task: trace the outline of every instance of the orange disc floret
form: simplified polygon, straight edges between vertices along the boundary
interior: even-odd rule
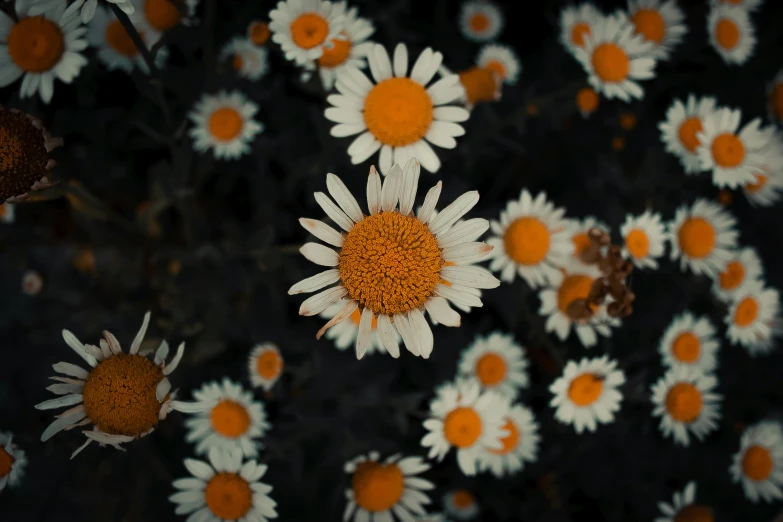
[[[183,17],[180,9],[184,0],[145,0],[144,7],[144,12],[147,22],[156,30],[160,32],[164,32],[169,30],[179,24]]]
[[[644,231],[640,229],[632,229],[625,238],[625,245],[630,255],[636,259],[643,259],[648,255],[650,247],[650,242],[648,234]]]
[[[139,54],[136,46],[121,23],[117,20],[112,20],[107,26],[105,32],[105,38],[108,46],[118,54],[128,57],[133,57]]]
[[[252,43],[258,46],[264,46],[271,36],[271,34],[268,23],[260,21],[253,21],[248,28],[248,37]]]
[[[701,352],[701,341],[693,332],[683,332],[676,337],[672,345],[672,352],[674,356],[678,361],[686,363],[692,363],[698,360]]]
[[[739,43],[741,35],[740,30],[736,23],[728,19],[720,19],[716,25],[715,30],[715,38],[717,42],[723,49],[730,50],[735,48]]]
[[[518,264],[527,265],[536,265],[545,259],[550,249],[551,235],[546,225],[539,219],[535,217],[523,217],[516,220],[509,225],[504,235],[504,244],[507,255]]]
[[[719,284],[721,289],[726,290],[736,290],[745,279],[745,267],[740,261],[735,260],[728,263],[725,269],[719,275]]]
[[[702,411],[703,401],[701,392],[693,384],[686,382],[681,382],[674,385],[669,391],[666,397],[666,408],[669,414],[675,421],[683,423],[690,423],[696,420]]]
[[[488,452],[499,455],[504,455],[512,452],[518,447],[521,436],[519,429],[513,421],[508,418],[502,429],[509,433],[499,441],[503,444],[501,449],[489,449]]]
[[[318,60],[319,66],[328,68],[335,67],[345,62],[350,55],[352,48],[352,44],[347,34],[344,31],[341,35],[343,39],[332,39],[331,43],[332,47],[324,47],[322,56]]]
[[[329,27],[328,23],[321,15],[314,13],[304,13],[294,20],[290,26],[290,30],[292,39],[296,45],[303,49],[311,49],[320,45],[325,41],[329,33]]]
[[[695,258],[703,258],[709,255],[714,249],[716,240],[716,234],[713,226],[705,219],[698,217],[692,217],[685,221],[678,232],[678,239],[679,245],[682,250],[687,256]]]
[[[594,49],[592,57],[592,66],[598,78],[604,82],[611,83],[621,82],[626,79],[630,71],[630,60],[624,49],[615,43],[604,43],[599,45]]]
[[[578,299],[586,299],[589,295],[594,281],[591,277],[584,275],[570,275],[565,277],[558,290],[558,306],[563,315],[569,316],[568,309],[571,304]]]
[[[478,12],[472,15],[469,21],[469,25],[472,30],[477,33],[482,33],[486,31],[490,26],[490,20],[488,16],[483,13]]]
[[[34,184],[46,176],[46,167],[49,160],[45,144],[46,138],[41,129],[36,127],[32,120],[22,112],[12,111],[0,107],[0,203],[7,199],[27,193]]]
[[[279,354],[274,350],[270,349],[260,354],[256,361],[256,368],[259,375],[260,376],[265,379],[273,379],[281,374],[283,366],[283,361]]]
[[[444,420],[443,426],[445,439],[452,445],[458,448],[464,448],[472,446],[477,442],[481,435],[483,428],[482,420],[478,413],[473,409],[469,407],[458,407],[447,414]]]
[[[640,34],[647,40],[660,44],[664,38],[666,29],[665,22],[662,16],[657,10],[649,9],[639,9],[632,17],[636,32]]]
[[[681,143],[689,152],[694,153],[700,144],[700,141],[697,136],[697,133],[703,130],[701,119],[697,116],[692,116],[684,120],[680,126],[678,132],[679,139]]]
[[[395,147],[400,147],[416,143],[426,135],[434,118],[433,105],[431,98],[424,87],[418,83],[408,78],[390,78],[378,83],[367,95],[364,106],[364,120],[369,130],[381,143]]]
[[[135,437],[144,434],[157,425],[161,404],[156,397],[156,387],[164,378],[162,370],[146,357],[134,354],[120,353],[102,361],[91,371],[86,380],[83,390],[83,399],[86,415],[99,430],[109,434]]]
[[[369,216],[357,223],[345,237],[339,257],[339,267],[341,280],[351,299],[368,308],[375,314],[395,315],[423,306],[426,300],[433,295],[435,287],[440,280],[440,270],[444,263],[435,237],[423,223],[414,217],[402,215],[392,211]]]
[[[460,81],[465,91],[465,95],[469,104],[473,105],[481,101],[493,101],[499,99],[499,79],[494,71],[476,66],[465,71],[459,73]]]
[[[746,327],[755,322],[758,316],[759,308],[757,300],[752,297],[745,297],[738,303],[734,317],[734,323],[740,327]]]
[[[730,168],[736,167],[741,164],[745,157],[745,147],[741,139],[735,135],[730,133],[726,133],[718,136],[713,140],[711,147],[712,154],[717,165],[721,167]]]
[[[742,463],[743,473],[750,479],[754,481],[762,481],[767,479],[772,473],[774,468],[774,464],[771,453],[767,448],[758,445],[754,445],[747,448],[743,456]]]
[[[378,512],[387,511],[398,503],[404,492],[404,477],[402,471],[396,464],[382,465],[377,462],[367,461],[358,464],[352,478],[352,487],[354,495],[354,500],[359,507],[370,512]]]
[[[245,434],[248,430],[251,424],[251,419],[246,407],[238,402],[228,399],[223,399],[214,406],[210,413],[211,424],[215,432],[226,438],[236,438]]]
[[[507,364],[505,359],[497,353],[486,353],[479,358],[476,363],[475,368],[476,375],[479,381],[485,386],[494,386],[501,383],[506,376],[507,370]]]
[[[244,121],[242,117],[236,109],[228,107],[224,107],[214,111],[209,118],[208,123],[208,127],[211,134],[215,139],[222,141],[230,141],[236,138],[242,131],[244,125]]]
[[[6,450],[4,446],[0,445],[0,479],[9,475],[15,461],[14,457],[9,454]]]
[[[204,491],[204,498],[207,506],[212,513],[221,520],[239,520],[249,512],[253,505],[253,492],[249,484],[242,477],[235,473],[221,472],[213,476],[208,482]]]
[[[7,38],[8,53],[12,61],[25,72],[38,73],[48,71],[58,64],[65,50],[65,41],[63,33],[59,25],[42,16],[34,16],[32,17],[24,18],[12,26]]]
[[[603,378],[598,375],[590,373],[585,373],[574,378],[570,384],[568,390],[568,395],[571,401],[576,405],[580,407],[584,407],[594,404],[601,396],[603,389]]]
[[[597,108],[599,104],[599,95],[595,90],[589,87],[584,87],[577,92],[576,101],[577,106],[582,113],[587,114],[593,113]]]
[[[714,522],[714,517],[712,509],[710,507],[696,504],[690,504],[679,510],[675,516],[673,522]]]

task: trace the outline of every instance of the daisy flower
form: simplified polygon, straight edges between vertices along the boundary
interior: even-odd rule
[[[598,93],[592,87],[584,87],[577,92],[576,99],[576,104],[582,116],[586,118],[597,110],[600,100]]]
[[[598,423],[607,424],[614,420],[614,414],[619,411],[622,394],[617,388],[625,382],[624,373],[616,368],[618,362],[609,360],[608,356],[590,359],[584,358],[578,363],[569,360],[564,369],[563,375],[550,386],[550,390],[554,396],[549,405],[556,408],[555,416],[560,422],[573,425],[577,433],[581,434],[584,429],[592,432],[596,431]]]
[[[645,41],[642,36],[634,33],[634,29],[624,16],[608,16],[592,26],[591,33],[585,36],[585,46],[575,48],[575,56],[583,66],[588,76],[588,83],[607,98],[618,98],[628,103],[633,98],[642,99],[644,92],[636,80],[645,80],[653,78],[656,61],[653,54],[655,47],[653,43]]]
[[[459,371],[465,377],[475,377],[484,389],[492,390],[512,400],[516,398],[520,388],[528,387],[529,383],[527,372],[528,361],[525,357],[523,348],[515,342],[512,335],[495,332],[485,337],[478,337],[470,347],[463,351],[459,365]]]
[[[680,43],[687,32],[687,27],[684,22],[685,15],[674,0],[629,0],[629,16],[637,34],[641,35],[645,40],[654,44],[652,55],[657,59],[668,59],[673,48]]]
[[[275,384],[282,374],[284,366],[284,361],[277,346],[271,343],[263,343],[255,346],[250,354],[248,362],[248,369],[251,383],[253,387],[262,387],[265,391],[269,391]]]
[[[595,227],[607,233],[610,233],[610,228],[605,224],[594,217],[589,216],[581,220],[573,219],[567,221],[571,241],[574,246],[572,259],[581,261],[581,255],[590,247],[592,243],[589,237],[589,231]]]
[[[15,205],[8,203],[0,204],[0,222],[9,224],[15,222]]]
[[[0,493],[6,486],[13,487],[17,486],[24,475],[27,459],[24,452],[14,443],[12,434],[7,432],[0,432]]]
[[[211,148],[216,159],[236,159],[250,152],[250,145],[256,135],[263,131],[264,126],[253,119],[258,111],[258,106],[249,100],[239,91],[226,92],[222,91],[215,95],[204,94],[189,115],[194,125],[189,134],[194,140],[194,149],[203,152]]]
[[[91,46],[98,48],[98,57],[106,65],[109,70],[119,69],[129,74],[137,66],[144,74],[149,72],[146,62],[123,26],[110,11],[102,7],[95,11],[94,16],[88,26],[87,38]],[[150,49],[160,39],[160,34],[145,24],[143,17],[135,15],[132,19],[142,39]],[[167,53],[165,48],[160,48],[155,57],[156,66],[161,67],[165,61]]]
[[[504,446],[501,440],[510,434],[502,428],[510,407],[507,400],[493,391],[482,391],[476,381],[466,381],[458,384],[449,384],[440,388],[438,395],[430,402],[430,418],[424,421],[423,426],[429,432],[421,439],[421,446],[430,448],[428,457],[442,461],[451,448],[455,448],[459,467],[465,475],[475,475],[482,455],[487,449],[502,450]]]
[[[269,28],[272,33],[272,40],[280,45],[286,59],[311,70],[315,68],[315,60],[321,57],[326,47],[331,47],[336,39],[344,39],[341,34],[344,29],[345,17],[345,3],[337,4],[322,0],[282,0],[269,14],[270,19]]]
[[[743,65],[752,54],[756,44],[755,30],[750,19],[748,11],[743,6],[722,4],[713,6],[708,14],[707,27],[710,43],[728,65]]]
[[[756,173],[756,180],[743,186],[743,192],[751,204],[765,207],[774,205],[780,198],[780,192],[783,191],[783,169],[776,172]]]
[[[455,225],[479,200],[475,191],[464,194],[432,218],[441,190],[441,181],[429,191],[419,214],[413,213],[420,169],[419,162],[412,158],[403,169],[395,164],[383,182],[375,169],[371,167],[367,185],[369,215],[365,215],[340,178],[333,174],[327,175],[327,188],[336,203],[324,193],[316,193],[315,198],[320,207],[345,233],[341,233],[321,221],[302,218],[299,223],[315,236],[338,250],[315,243],[306,243],[300,251],[308,260],[330,269],[297,283],[289,289],[289,295],[319,292],[303,302],[300,308],[300,315],[316,315],[344,297],[349,301],[317,334],[318,339],[331,327],[349,318],[357,309],[361,310],[356,346],[357,358],[362,358],[372,342],[372,322],[377,319],[378,334],[383,345],[393,357],[399,357],[399,348],[394,331],[398,331],[410,353],[428,358],[433,350],[434,339],[423,313],[425,309],[433,319],[447,326],[460,326],[460,315],[449,306],[448,300],[462,306],[481,307],[481,301],[474,289],[498,287],[499,281],[483,268],[470,265],[485,258],[493,247],[476,241],[489,227],[487,220],[471,219]]]
[[[22,277],[22,291],[29,296],[37,296],[41,291],[44,285],[44,282],[41,274],[34,270],[27,270]]]
[[[190,431],[185,439],[189,442],[196,442],[196,454],[201,455],[214,448],[231,451],[238,447],[246,457],[255,457],[261,444],[259,440],[271,426],[266,419],[266,414],[262,404],[254,400],[252,393],[243,389],[241,385],[234,383],[225,376],[222,383],[212,382],[204,384],[201,389],[193,392],[195,402],[176,402],[177,410],[194,415],[185,422]]]
[[[517,273],[533,288],[558,280],[561,267],[565,266],[574,249],[564,217],[565,209],[555,207],[553,203],[547,201],[545,192],[540,192],[534,200],[528,190],[522,189],[519,200],[512,200],[507,203],[506,210],[501,212],[499,221],[492,221],[490,225],[493,233],[497,235],[488,239],[487,243],[494,247],[490,270],[500,273],[501,281],[511,283]]]
[[[741,482],[746,497],[754,503],[761,499],[767,502],[783,499],[783,427],[777,422],[765,420],[747,428],[741,437],[739,450],[733,457],[730,471],[734,482]]]
[[[658,507],[664,516],[656,518],[654,522],[668,522],[711,521],[715,519],[711,508],[707,506],[695,503],[696,489],[696,483],[692,481],[687,484],[682,492],[675,492],[671,504],[664,502],[659,502]]]
[[[666,121],[659,123],[658,127],[661,132],[663,142],[667,151],[678,157],[686,173],[691,174],[702,172],[701,163],[698,153],[701,143],[699,135],[703,129],[705,119],[716,111],[716,98],[709,97],[697,98],[691,93],[686,103],[676,99],[667,111]]]
[[[768,92],[768,102],[770,115],[779,122],[783,122],[783,69],[778,72],[778,73],[771,84],[769,85]]]
[[[476,66],[457,74],[464,91],[462,98],[461,98],[468,108],[472,108],[476,103],[483,101],[498,101],[501,97],[501,87],[503,80],[497,71],[492,69]]]
[[[677,209],[674,220],[668,224],[667,229],[671,244],[670,258],[674,260],[680,258],[681,271],[689,268],[696,274],[712,275],[725,269],[732,256],[731,252],[737,245],[738,233],[735,228],[736,219],[719,205],[699,197],[690,207],[682,206]]]
[[[208,454],[208,462],[194,459],[185,459],[183,463],[192,476],[173,481],[173,486],[179,491],[168,498],[176,504],[175,515],[189,515],[188,521],[219,522],[252,521],[265,522],[278,516],[275,508],[277,503],[268,495],[274,488],[260,481],[269,467],[254,460],[244,460],[241,450],[237,449],[231,451],[211,448]]]
[[[739,6],[749,12],[753,12],[759,8],[763,1],[764,0],[711,0],[711,4],[714,6],[723,5],[730,5]]]
[[[521,68],[519,60],[515,52],[508,46],[493,44],[487,44],[482,47],[479,53],[477,60],[477,65],[482,68],[496,73],[501,80],[507,84],[513,85],[517,82]]]
[[[263,21],[255,20],[249,24],[247,31],[247,37],[254,45],[263,46],[267,43],[271,35],[271,32],[269,28],[269,24]]]
[[[689,368],[694,368],[704,373],[713,371],[717,366],[717,352],[720,346],[719,342],[715,339],[716,332],[715,328],[706,317],[695,317],[691,312],[687,311],[674,319],[664,333],[659,345],[659,349],[664,365],[670,368],[682,366]]]
[[[45,441],[61,431],[92,424],[93,428],[82,432],[88,440],[72,454],[71,459],[95,440],[101,447],[107,444],[121,450],[121,445],[149,434],[176,406],[172,400],[175,394],[167,377],[176,369],[184,353],[184,343],[180,344],[173,359],[167,365],[165,360],[169,353],[169,346],[164,340],[155,352],[153,361],[138,352],[150,321],[150,312],[146,312],[142,325],[127,353],[123,352],[117,338],[105,329],[98,346],[82,344],[69,330],[62,330],[63,340],[90,366],[89,371],[68,362],[61,362],[53,365],[53,370],[67,377],[56,376],[50,378],[58,382],[46,388],[59,397],[35,405],[37,410],[47,410],[65,407],[70,408],[59,415],[42,434],[41,441]]]
[[[563,46],[570,52],[575,54],[577,49],[584,49],[586,42],[586,37],[592,35],[595,26],[603,17],[602,13],[593,4],[587,3],[583,3],[578,6],[569,6],[563,9],[560,14],[560,40]]]
[[[393,163],[402,165],[415,156],[427,171],[436,172],[440,167],[440,161],[430,144],[449,149],[456,147],[455,137],[464,135],[464,128],[457,123],[468,119],[469,112],[461,107],[446,105],[461,98],[465,93],[456,74],[447,75],[426,88],[438,71],[443,58],[442,54],[427,48],[418,57],[409,73],[408,49],[404,44],[397,44],[392,61],[382,44],[374,44],[367,57],[373,81],[356,68],[347,68],[338,74],[336,82],[337,93],[326,98],[331,106],[325,110],[325,118],[338,124],[331,129],[332,136],[342,137],[360,134],[351,144],[347,151],[354,165],[369,159],[380,150],[379,164],[382,173],[387,175]]]
[[[359,456],[347,462],[344,467],[345,472],[351,475],[351,487],[346,490],[347,503],[343,518],[344,521],[382,521],[393,522],[397,520],[405,522],[412,520],[415,515],[425,515],[424,505],[431,502],[425,491],[434,489],[434,485],[429,481],[417,476],[431,467],[419,457],[402,457],[398,453],[381,461],[379,452],[373,451],[368,454]]]
[[[335,347],[342,351],[354,346],[358,335],[361,318],[361,310],[358,308],[351,313],[349,318],[335,325],[328,330],[325,335],[327,339],[334,341]],[[386,350],[382,342],[378,333],[377,326],[378,320],[374,317],[371,327],[371,341],[368,347],[366,354],[379,353],[386,353]],[[349,300],[345,299],[341,299],[319,314],[320,318],[329,319],[334,318],[345,306],[349,304]],[[398,332],[394,329],[393,333],[395,339],[398,344],[401,340]]]
[[[28,0],[15,0],[16,21],[0,10],[0,87],[6,87],[23,76],[19,94],[21,98],[31,97],[38,93],[43,103],[49,103],[53,97],[55,77],[66,83],[71,83],[88,61],[79,53],[87,47],[87,42],[83,39],[86,29],[81,23],[78,16],[79,4],[73,4],[66,9],[66,2],[59,2],[45,5],[38,5]]]
[[[78,4],[81,8],[80,14],[82,22],[86,24],[92,20],[98,11],[98,0],[76,0],[73,4]],[[132,0],[105,0],[109,3],[112,3],[116,5],[128,16],[134,15],[135,11],[135,7]],[[50,3],[58,2],[61,0],[55,0]]]
[[[345,11],[344,28],[339,37],[331,41],[331,45],[324,48],[323,53],[317,60],[319,73],[323,87],[328,91],[332,89],[339,74],[349,68],[364,68],[366,64],[366,58],[374,43],[367,40],[375,31],[373,24],[367,19],[359,17],[357,8],[353,7],[348,10],[345,2],[340,2],[335,5],[335,11]]]
[[[713,392],[718,383],[715,375],[702,373],[698,368],[678,366],[668,370],[665,375],[652,386],[652,400],[654,404],[653,416],[661,417],[660,428],[665,437],[673,436],[675,442],[685,446],[689,446],[691,433],[700,441],[708,434],[717,428],[717,421],[720,417],[720,406],[721,396]]]
[[[486,1],[464,1],[461,7],[460,16],[460,28],[464,37],[476,42],[485,42],[493,40],[497,38],[503,29],[505,21],[501,9],[494,4]]]
[[[772,339],[779,331],[778,323],[780,319],[779,314],[780,310],[779,293],[776,289],[765,288],[762,280],[750,281],[736,293],[725,320],[727,327],[727,336],[733,344],[742,344],[752,356],[769,352],[773,347]]]
[[[504,430],[508,432],[507,436],[501,438],[503,449],[490,449],[482,454],[479,461],[479,469],[483,471],[489,469],[496,477],[501,478],[506,475],[513,475],[523,469],[525,462],[533,462],[537,459],[538,447],[540,439],[538,432],[538,426],[531,410],[521,405],[513,405],[505,418]]]
[[[480,511],[479,505],[475,496],[469,491],[465,489],[451,490],[443,496],[443,505],[446,514],[455,520],[461,521],[474,520]]]
[[[658,263],[657,259],[663,255],[666,237],[665,226],[661,221],[661,215],[648,210],[639,216],[628,215],[620,229],[623,240],[623,256],[630,259],[636,267],[641,269],[645,268],[658,269]]]
[[[230,59],[233,67],[240,77],[251,80],[257,80],[263,76],[268,71],[267,58],[267,52],[266,48],[255,44],[245,37],[235,37],[226,44],[221,51],[220,55],[220,59],[226,61]]]
[[[760,279],[763,275],[763,271],[761,261],[754,248],[747,247],[740,250],[732,252],[732,258],[727,264],[724,270],[717,274],[714,280],[713,289],[713,293],[723,301],[732,301],[737,293],[746,283]]]
[[[192,23],[199,0],[132,0],[148,25],[157,32],[162,33],[170,30],[181,23],[188,25]]]

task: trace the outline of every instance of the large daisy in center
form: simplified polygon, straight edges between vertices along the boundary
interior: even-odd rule
[[[387,174],[394,163],[403,165],[414,156],[427,171],[436,172],[440,167],[440,161],[430,144],[449,149],[456,147],[455,137],[464,135],[464,128],[457,123],[468,119],[470,113],[462,107],[446,105],[460,99],[465,94],[457,74],[448,74],[427,87],[439,70],[443,56],[429,48],[422,51],[409,73],[408,49],[404,44],[398,44],[394,52],[393,63],[383,45],[375,44],[367,56],[373,81],[355,67],[340,71],[337,76],[336,87],[340,94],[329,96],[326,100],[333,106],[325,110],[326,118],[338,124],[330,131],[333,136],[342,137],[360,134],[347,149],[353,165],[364,162],[380,150],[379,164],[382,174]]]

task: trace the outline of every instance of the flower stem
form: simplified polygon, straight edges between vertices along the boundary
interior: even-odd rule
[[[112,11],[131,39],[144,60],[149,70],[150,76],[157,76],[157,69],[155,65],[155,61],[150,51],[143,41],[139,33],[127,15],[114,3],[109,2],[108,4]]]

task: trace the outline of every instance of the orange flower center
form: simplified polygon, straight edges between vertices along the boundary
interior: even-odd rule
[[[568,316],[568,308],[572,302],[578,299],[586,299],[590,292],[594,281],[591,277],[584,275],[570,275],[565,278],[558,289],[558,306],[563,315]]]
[[[641,34],[646,40],[660,44],[664,38],[666,29],[664,19],[658,11],[650,9],[641,9],[634,14],[632,18],[637,33]]]
[[[666,397],[666,408],[671,417],[677,422],[686,423],[690,423],[696,420],[702,411],[703,401],[701,392],[693,384],[685,382],[681,382],[674,385],[669,391]]]
[[[326,68],[335,67],[345,62],[351,54],[352,44],[345,31],[341,35],[346,39],[332,39],[332,48],[324,48],[322,56],[318,60],[319,65]]]
[[[248,430],[251,424],[251,418],[245,406],[233,400],[227,399],[223,399],[212,408],[210,415],[211,424],[215,432],[227,438],[237,438],[245,434]]]
[[[83,402],[87,416],[96,426],[98,430],[114,435],[139,436],[157,425],[161,404],[156,397],[156,387],[164,378],[162,370],[146,357],[134,354],[120,353],[102,361],[91,371],[86,380],[83,390]]]
[[[774,465],[770,451],[762,446],[754,445],[745,450],[742,461],[742,466],[744,474],[750,479],[754,481],[764,481],[772,474]]]
[[[699,338],[691,332],[683,332],[676,337],[672,345],[672,353],[677,360],[684,363],[692,363],[698,360],[701,352],[701,343]]]
[[[735,313],[734,322],[737,326],[745,328],[755,322],[758,316],[759,309],[758,302],[753,297],[744,297],[737,306]]]
[[[250,24],[248,31],[248,36],[252,43],[258,46],[263,46],[268,40],[270,36],[270,31],[267,23],[258,21],[255,21]]]
[[[779,120],[783,120],[783,83],[777,83],[771,91],[770,96],[770,100],[771,108],[773,113]]]
[[[208,123],[208,127],[211,135],[218,141],[230,141],[238,137],[242,131],[244,125],[244,121],[241,115],[236,109],[228,107],[216,109],[209,118]]]
[[[597,109],[599,102],[599,97],[596,91],[589,87],[584,87],[578,91],[576,99],[577,106],[581,112],[588,114],[592,113]]]
[[[483,65],[484,68],[496,73],[500,79],[504,79],[507,75],[507,70],[506,65],[502,62],[498,60],[487,60]]]
[[[138,50],[130,37],[122,25],[118,20],[113,20],[106,26],[105,37],[107,43],[111,49],[121,55],[128,57],[132,57],[138,55]]]
[[[144,9],[145,16],[149,24],[156,30],[160,32],[164,32],[169,30],[178,24],[183,18],[178,6],[173,4],[181,4],[183,0],[145,0]]]
[[[204,493],[204,497],[208,508],[218,518],[222,520],[238,520],[245,516],[253,506],[253,492],[248,482],[236,473],[222,472],[216,474],[208,481]]]
[[[244,60],[241,54],[235,54],[232,59],[232,65],[234,69],[234,70],[239,71],[243,68],[244,64]]]
[[[443,260],[435,238],[426,226],[413,216],[405,216],[393,211],[368,216],[354,226],[346,236],[339,257],[339,267],[342,284],[348,291],[348,295],[363,307],[367,307],[376,315],[380,314],[391,315],[403,313],[422,306],[432,294],[440,279],[440,270],[443,265]]]
[[[475,32],[480,33],[484,32],[488,29],[490,25],[490,21],[488,17],[483,13],[476,13],[471,16],[469,23],[471,29]]]
[[[506,376],[507,370],[507,365],[505,359],[496,353],[486,353],[479,358],[476,363],[475,370],[478,380],[485,386],[494,386],[501,383]]]
[[[467,100],[470,104],[474,104],[480,101],[493,101],[496,97],[498,85],[492,70],[486,68],[474,67],[465,71],[459,73],[460,81],[464,88]]]
[[[768,178],[765,174],[755,173],[756,181],[753,183],[748,183],[745,185],[745,189],[752,194],[757,192],[763,188],[767,184]]]
[[[585,43],[585,37],[590,36],[591,32],[589,25],[583,22],[579,22],[572,25],[571,30],[571,39],[573,44],[580,47],[583,47]]]
[[[700,140],[697,137],[697,133],[703,131],[702,122],[698,116],[691,116],[683,121],[679,128],[679,138],[681,143],[689,152],[694,153],[700,144]]]
[[[674,522],[714,522],[714,516],[711,508],[702,505],[692,504],[681,508],[674,517]]]
[[[46,165],[48,161],[48,154],[44,145],[45,141],[41,130],[34,127],[32,123],[24,114],[0,108],[0,203],[13,196],[18,196],[29,191],[32,185],[46,175]]]
[[[650,242],[649,237],[645,231],[637,228],[638,229],[632,229],[625,238],[626,247],[631,256],[637,259],[643,259],[649,254]]]
[[[719,274],[719,285],[724,290],[733,290],[739,287],[744,280],[745,276],[745,269],[743,264],[739,260],[734,260],[729,263],[724,271]]]
[[[303,49],[311,49],[323,44],[327,37],[329,32],[329,27],[328,23],[321,15],[314,13],[304,13],[297,18],[291,23],[290,30],[292,39],[297,46]]]
[[[389,78],[375,85],[365,98],[364,113],[364,120],[369,130],[381,143],[395,147],[405,146],[418,142],[428,131],[433,120],[433,103],[425,88],[416,82],[408,78]]]
[[[277,378],[280,374],[283,367],[283,362],[278,353],[275,350],[269,349],[260,354],[256,361],[256,366],[259,376],[266,380]]]
[[[704,219],[699,217],[694,217],[686,220],[680,228],[678,232],[678,239],[680,247],[687,256],[694,258],[703,258],[710,254],[714,248],[716,240],[716,234],[712,225]]]
[[[740,32],[739,28],[732,20],[724,18],[718,21],[715,30],[715,39],[720,46],[726,50],[731,50],[737,46],[740,40]]]
[[[506,422],[502,429],[508,432],[508,435],[500,439],[503,446],[502,448],[497,450],[492,449],[487,450],[491,453],[499,455],[503,455],[513,452],[518,446],[520,441],[521,435],[519,430],[512,420],[507,418]]]
[[[15,459],[6,451],[5,447],[0,445],[0,478],[5,477],[9,474],[12,468]]]
[[[573,379],[568,389],[568,395],[571,401],[576,405],[580,407],[585,407],[594,404],[601,396],[603,389],[603,377],[595,374],[585,373]]]
[[[721,167],[731,168],[740,165],[745,157],[745,148],[743,143],[736,135],[729,133],[718,135],[714,140],[711,147],[713,156],[717,165]]]
[[[475,410],[469,407],[458,407],[448,413],[444,420],[444,436],[449,443],[458,448],[463,448],[472,446],[477,442],[481,435],[483,427],[481,418]]]
[[[536,217],[523,217],[516,220],[509,225],[504,236],[505,249],[510,258],[519,264],[526,265],[536,265],[545,259],[549,251],[551,239],[550,232],[544,223]]]
[[[630,61],[626,52],[618,45],[614,43],[603,43],[596,47],[592,56],[592,64],[596,74],[603,82],[612,83],[620,82],[626,79],[630,70]]]
[[[64,35],[59,25],[41,16],[25,17],[12,26],[7,40],[8,52],[12,61],[24,71],[38,73],[51,70],[60,60],[64,52],[65,46]]]
[[[451,496],[454,506],[460,509],[465,509],[470,507],[475,504],[475,498],[468,490],[461,489],[453,492]]]
[[[572,237],[572,241],[574,245],[574,256],[578,258],[585,250],[589,248],[592,243],[589,237],[587,232],[579,232]]]
[[[366,461],[357,465],[352,480],[352,487],[354,495],[354,500],[359,507],[370,512],[380,512],[388,510],[398,503],[404,492],[404,477],[402,471],[396,464],[382,465],[377,462]]]

